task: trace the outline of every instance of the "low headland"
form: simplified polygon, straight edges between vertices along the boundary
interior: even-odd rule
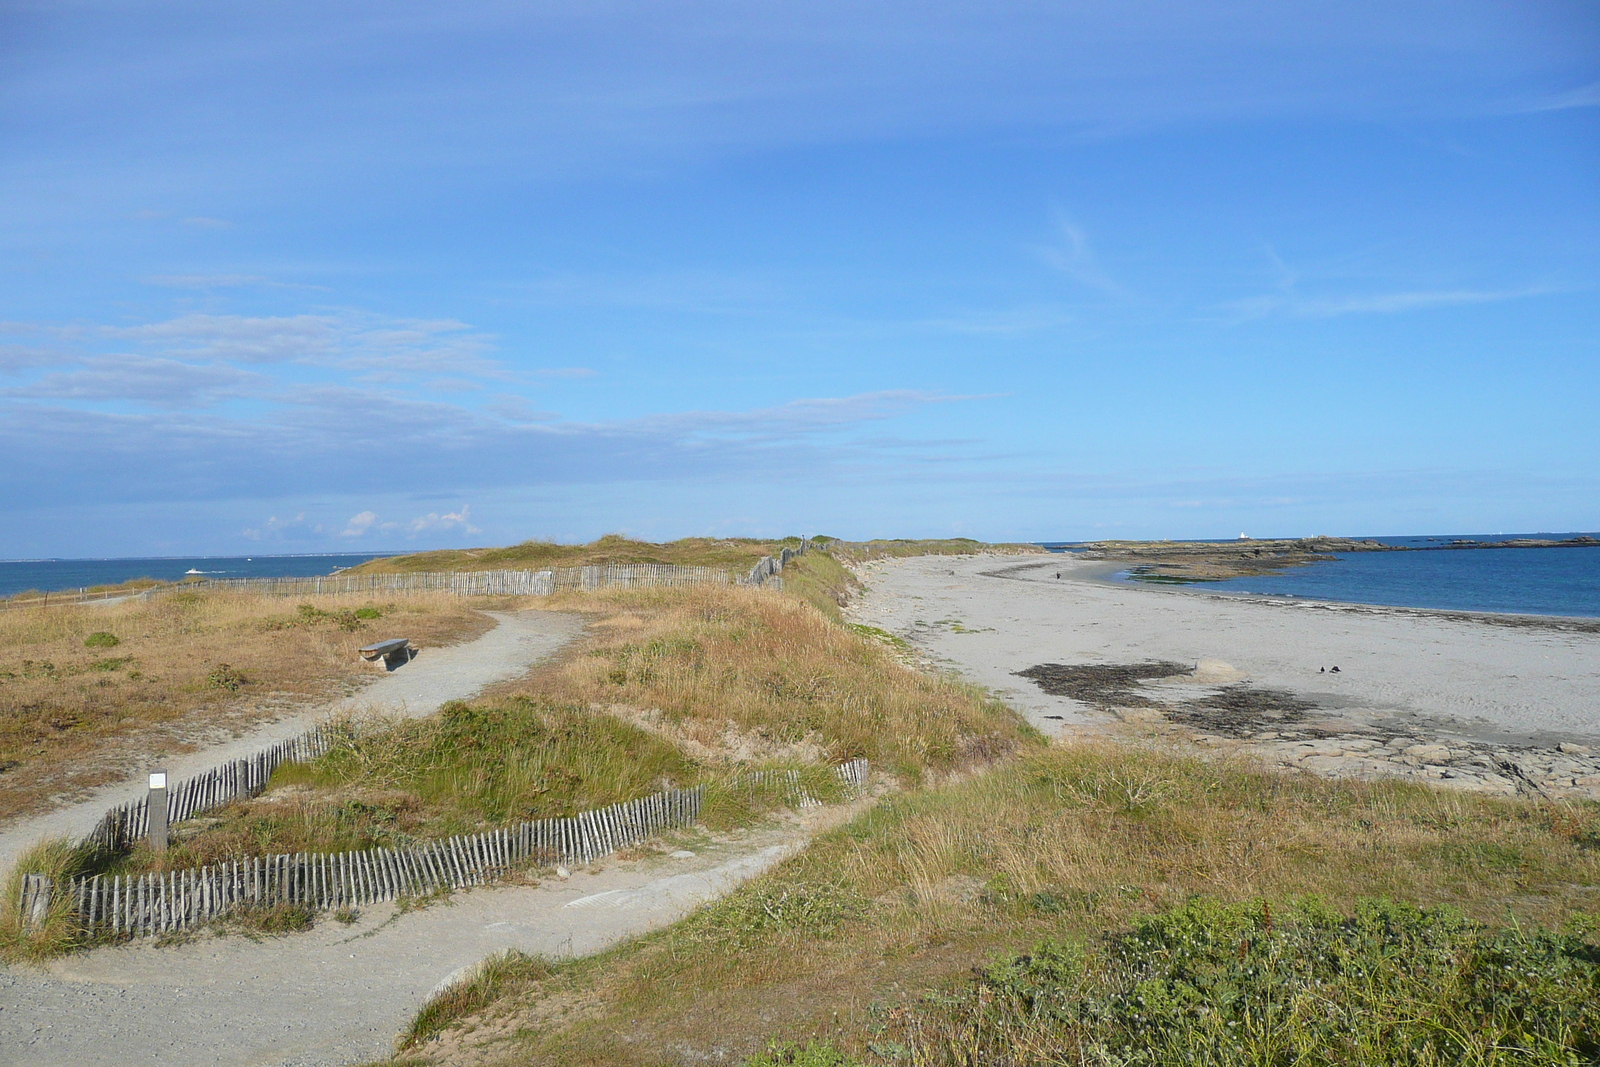
[[[312,762],[284,767],[267,792],[180,828],[168,855],[57,856],[59,868],[111,862],[132,870],[213,861],[260,847],[306,851],[470,831],[514,817],[569,811],[669,784],[720,787],[709,834],[793,819],[786,797],[741,786],[753,769],[792,769],[840,812],[794,855],[683,919],[588,956],[512,950],[443,985],[398,1035],[392,1065],[737,1064],[812,1067],[986,1064],[1562,1064],[1594,1060],[1600,1043],[1600,808],[1572,773],[1522,777],[1474,790],[1447,776],[1453,745],[1557,752],[1578,768],[1600,731],[1592,707],[1600,634],[1504,629],[1441,616],[1290,609],[1053,577],[1066,561],[1030,545],[814,539],[772,582],[564,592],[526,600],[458,598],[451,611],[555,611],[581,620],[583,635],[550,661],[429,717],[353,721],[347,743]],[[104,649],[77,651],[97,631],[137,635],[139,662],[206,665],[216,646],[184,642],[284,634],[337,656],[410,608],[408,600],[250,607],[199,588],[124,607],[65,609],[7,634],[5,661],[54,657],[55,678],[27,677],[29,703],[79,701]],[[722,567],[733,576],[798,540],[641,543],[613,537],[587,546],[529,545],[373,561],[375,573],[650,562]],[[1197,550],[1103,543],[1103,558],[1205,568],[1351,551],[1336,539],[1246,543]],[[24,940],[6,904],[13,956],[69,949],[83,975],[106,950],[57,925],[50,946]],[[1400,774],[1354,773],[1347,733],[1385,730]],[[202,936],[259,939],[262,952],[322,916],[276,915]],[[868,795],[850,803],[828,794],[822,769],[859,756],[873,763]],[[422,900],[378,919],[347,915],[354,931],[427,928]],[[666,860],[678,838],[605,861],[613,872]],[[62,744],[59,731],[30,734],[29,759]],[[1261,746],[1311,747],[1287,765]],[[229,1062],[268,1062],[243,1043]],[[534,867],[519,875],[530,883],[559,876]]]
[[[1232,541],[1137,541],[1115,540],[1074,543],[1069,546],[1072,555],[1085,560],[1127,563],[1129,578],[1150,582],[1177,584],[1206,582],[1275,573],[1291,568],[1336,559],[1335,553],[1404,552],[1476,549],[1600,547],[1600,539],[1586,535],[1560,539],[1521,538],[1491,541],[1462,538],[1431,546],[1395,545],[1376,540],[1325,536],[1291,539],[1263,539],[1243,538]]]

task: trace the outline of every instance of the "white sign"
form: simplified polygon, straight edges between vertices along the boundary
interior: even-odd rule
[[[153,790],[158,789],[165,789],[167,785],[165,772],[154,772],[149,775],[149,788]]]

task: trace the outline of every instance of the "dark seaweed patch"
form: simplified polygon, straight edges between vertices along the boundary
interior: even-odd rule
[[[1305,719],[1305,713],[1316,708],[1315,704],[1286,691],[1236,685],[1223,688],[1209,695],[1164,710],[1165,716],[1171,721],[1195,728],[1208,733],[1234,737],[1247,737],[1263,730],[1299,723]]]
[[[1015,673],[1033,681],[1047,694],[1067,697],[1100,707],[1148,707],[1157,705],[1136,690],[1141,681],[1192,674],[1193,667],[1166,661],[1152,661],[1143,663],[1119,665],[1080,665],[1040,664]]]

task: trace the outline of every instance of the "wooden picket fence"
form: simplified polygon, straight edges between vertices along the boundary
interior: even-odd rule
[[[304,577],[248,578],[208,578],[130,592],[123,590],[90,592],[86,589],[43,594],[23,600],[0,597],[0,610],[136,596],[145,599],[178,589],[225,589],[279,596],[373,595],[377,594],[438,591],[467,596],[548,596],[563,590],[592,591],[607,588],[669,587],[702,584],[728,584],[736,580],[726,572],[715,568],[666,564],[610,564],[556,569],[429,572],[394,574],[340,574]],[[776,577],[790,558],[808,552],[810,539],[803,539],[798,549],[784,548],[777,557],[762,557],[738,583],[761,586]]]
[[[519,866],[582,865],[666,830],[695,823],[705,794],[703,785],[689,789],[673,790],[569,817],[531,821],[506,828],[403,848],[324,854],[300,853],[248,858],[189,870],[131,876],[98,876],[74,880],[67,889],[82,927],[93,936],[151,936],[189,929],[239,909],[294,905],[314,910],[363,906],[386,900],[484,884]]]
[[[82,928],[94,936],[153,936],[189,929],[240,909],[295,905],[315,910],[364,906],[401,897],[486,884],[519,867],[565,865],[580,866],[669,830],[698,822],[705,786],[663,792],[569,817],[529,821],[505,828],[397,849],[380,848],[331,854],[303,853],[251,857],[189,870],[131,876],[95,876],[72,881],[67,890]],[[739,780],[752,786],[783,788],[789,800],[808,807],[819,802],[801,790],[798,770],[753,771]],[[866,758],[841,764],[834,770],[852,795],[865,787],[871,768]]]
[[[168,785],[168,824],[174,824],[237,799],[254,796],[264,790],[274,771],[284,763],[309,761],[327,753],[346,732],[334,724],[321,724],[301,735],[278,743],[248,757],[223,764],[193,778]],[[85,844],[109,851],[122,851],[148,834],[148,795],[125,803],[110,810],[84,839]]]
[[[548,596],[563,590],[592,591],[607,588],[669,587],[702,584],[727,584],[732,580],[726,572],[714,568],[663,564],[610,564],[557,569],[432,572],[393,574],[347,574],[294,578],[209,579],[184,584],[184,588],[217,588],[284,596],[314,596],[438,591],[461,595],[509,595]]]

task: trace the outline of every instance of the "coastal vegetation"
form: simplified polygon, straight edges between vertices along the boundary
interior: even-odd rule
[[[57,796],[127,776],[129,760],[188,750],[197,734],[238,728],[302,704],[339,697],[371,668],[361,666],[355,650],[378,634],[402,633],[426,648],[475,637],[493,625],[479,610],[482,604],[443,594],[405,594],[371,603],[333,597],[292,600],[227,590],[177,588],[154,597],[101,604],[64,604],[0,611],[0,819],[35,810]]]
[[[1009,709],[968,685],[919,673],[900,662],[892,648],[830,622],[822,612],[801,599],[732,585],[562,594],[554,605],[586,614],[590,635],[570,653],[472,702],[452,702],[424,719],[356,719],[341,723],[342,740],[317,760],[280,767],[266,791],[173,827],[173,847],[158,856],[143,849],[97,860],[93,870],[120,873],[181,869],[245,855],[400,847],[422,839],[467,833],[527,819],[568,815],[672,787],[708,785],[707,820],[719,826],[745,822],[782,798],[735,784],[752,770],[796,770],[813,796],[838,790],[831,767],[859,757],[907,784],[991,760],[1041,741]]]
[[[730,787],[750,769],[795,768],[821,789],[831,764],[865,756],[875,769],[875,799],[791,859],[675,925],[581,960],[497,956],[422,1008],[393,1063],[437,1065],[746,1063],[750,1067],[853,1067],[1084,1064],[1566,1064],[1600,1059],[1600,804],[1447,792],[1395,781],[1336,781],[1270,771],[1239,758],[1187,756],[1139,739],[1047,742],[989,694],[922,665],[894,634],[846,622],[842,608],[861,586],[847,564],[901,554],[969,554],[987,547],[967,542],[824,542],[784,567],[781,591],[728,585],[558,593],[540,607],[582,614],[586,634],[557,659],[423,720],[353,719],[327,756],[280,768],[267,792],[179,826],[166,856],[87,857],[64,843],[42,846],[29,868],[55,873],[187,866],[260,851],[318,851],[388,845],[594,807],[670,785],[708,784],[710,820],[723,828],[751,821],[781,800]],[[391,621],[402,604],[277,603],[273,620],[170,627],[171,643],[229,634],[288,635],[330,655],[352,653],[376,613]],[[104,613],[87,614],[52,647],[58,660],[150,662],[149,625]],[[247,658],[192,657],[191,692],[224,701],[249,693],[276,667]],[[1055,671],[1049,681],[1093,703],[1182,664]],[[0,917],[0,942],[13,957],[56,953],[76,943],[64,916],[31,941],[19,938],[13,908]],[[637,549],[658,558],[583,562],[705,562],[683,543]],[[260,916],[261,929],[299,928],[308,914]],[[635,552],[618,537],[572,550]],[[237,690],[209,681],[226,664]],[[117,643],[84,646],[98,632]]]
[[[941,783],[895,793],[778,869],[674,927],[583,961],[505,960],[470,999],[430,1006],[404,1062],[448,1064],[658,1064],[762,1057],[758,1063],[963,1064],[1557,1063],[1590,1062],[1600,1047],[1600,958],[1593,891],[1600,868],[1600,811],[1593,805],[1493,799],[1394,783],[1343,783],[1277,774],[1117,745],[1059,744]]]

